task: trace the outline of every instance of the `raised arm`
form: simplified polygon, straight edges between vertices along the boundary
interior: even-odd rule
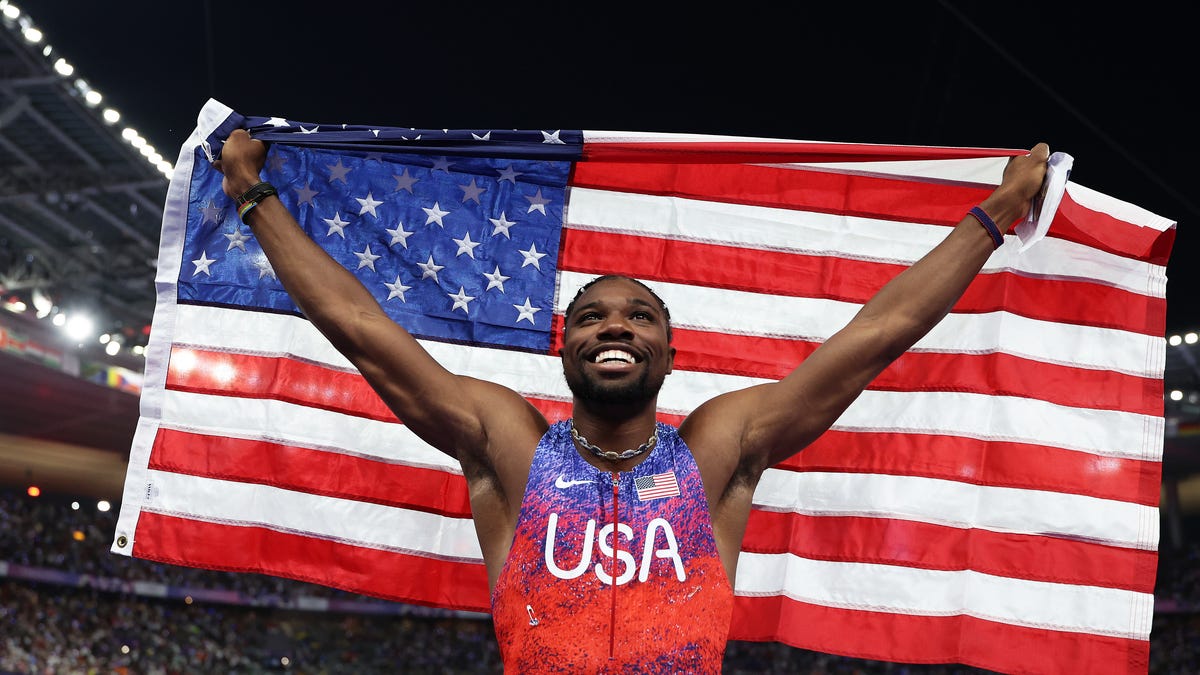
[[[262,247],[280,281],[303,312],[341,354],[347,357],[400,419],[425,441],[464,462],[464,470],[493,467],[503,455],[501,446],[529,443],[530,452],[545,428],[545,419],[518,394],[493,383],[453,374],[437,363],[409,333],[392,321],[358,280],[305,234],[278,197],[268,197],[242,217]],[[216,167],[223,173],[223,192],[235,199],[261,181],[260,175],[266,155],[266,146],[239,129],[227,139]]]
[[[939,245],[881,289],[842,330],[832,336],[783,380],[720,396],[696,410],[687,422],[690,432],[700,437],[724,437],[722,445],[740,448],[739,469],[753,475],[799,451],[828,429],[879,373],[926,334],[950,311],[994,250],[993,238],[977,217],[967,214]],[[1043,184],[1049,151],[1045,144],[1037,144],[1028,155],[1013,158],[1005,170],[1002,182],[980,206],[1002,232],[1025,215]]]

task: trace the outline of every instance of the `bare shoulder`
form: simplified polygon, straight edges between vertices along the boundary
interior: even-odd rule
[[[464,453],[458,453],[469,482],[473,477],[486,478],[486,474],[493,474],[504,494],[509,496],[522,495],[536,446],[549,427],[547,420],[529,401],[514,391],[496,383],[471,377],[463,377],[463,384],[468,390],[468,399],[480,402],[477,417],[480,427],[475,437],[476,445]]]
[[[715,505],[725,494],[732,482],[739,480],[747,470],[754,470],[745,463],[746,426],[749,420],[748,409],[754,397],[748,389],[724,394],[714,398],[695,409],[680,426],[680,436],[691,450],[704,481],[710,504]]]

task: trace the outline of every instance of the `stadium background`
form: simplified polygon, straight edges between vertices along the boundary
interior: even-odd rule
[[[136,414],[142,356],[154,303],[153,268],[169,165],[208,96],[251,114],[438,127],[477,126],[655,130],[839,141],[1018,147],[1043,139],[1076,157],[1075,181],[1180,221],[1168,282],[1166,413],[1162,526],[1151,673],[1200,673],[1200,348],[1192,222],[1198,211],[1184,185],[1197,136],[1184,132],[1185,10],[1139,7],[1139,14],[1099,17],[1008,3],[1001,7],[930,2],[898,7],[781,9],[740,3],[737,13],[691,9],[679,15],[643,7],[635,14],[531,4],[443,17],[437,7],[384,10],[372,3],[340,3],[336,14],[314,2],[248,15],[234,2],[150,3],[0,2],[0,484],[0,672],[499,672],[495,643],[486,617],[387,603],[296,582],[162,566],[108,554]],[[771,644],[732,643],[726,672],[831,673],[977,673],[960,666],[901,666],[828,656]],[[92,323],[90,335],[70,335],[85,315]]]

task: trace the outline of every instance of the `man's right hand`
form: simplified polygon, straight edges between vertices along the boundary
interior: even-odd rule
[[[261,180],[260,173],[265,163],[267,149],[265,143],[251,138],[248,132],[242,129],[236,129],[224,143],[219,159],[213,161],[213,166],[223,174],[222,189],[226,195],[232,199],[236,199]]]

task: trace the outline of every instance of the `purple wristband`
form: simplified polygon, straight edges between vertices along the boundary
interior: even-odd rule
[[[979,206],[976,206],[969,210],[969,214],[975,217],[983,226],[987,231],[993,241],[994,249],[999,248],[1004,242],[1004,237],[999,228],[987,213]]]

